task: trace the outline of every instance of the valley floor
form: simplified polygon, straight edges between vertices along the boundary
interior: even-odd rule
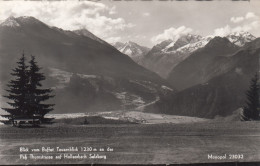
[[[18,128],[2,125],[0,127],[0,165],[9,164],[41,164],[96,163],[141,164],[194,163],[236,162],[260,161],[260,122],[208,122],[204,122],[183,124],[132,124],[110,125],[65,125],[57,124],[46,126],[39,128]],[[89,158],[84,159],[34,159],[30,158],[30,154],[37,156],[57,156],[66,154],[77,155],[85,155]],[[57,152],[57,147],[63,148],[73,147],[77,147],[79,151],[74,152],[70,151]],[[227,155],[227,159],[209,159],[207,155],[211,155],[216,156],[220,156]],[[240,155],[240,159],[229,159],[229,155]],[[54,148],[54,151],[47,152],[43,152],[42,148],[46,149],[50,149]],[[90,158],[88,156],[93,156],[98,154],[101,158],[97,159]],[[32,152],[32,149],[39,149],[39,152]],[[23,159],[26,153],[27,160]],[[20,151],[23,146],[24,152]],[[29,152],[25,152],[28,147]],[[105,151],[100,151],[101,147]],[[98,150],[93,152],[94,148]]]

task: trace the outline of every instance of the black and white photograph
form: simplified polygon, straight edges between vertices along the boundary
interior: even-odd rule
[[[201,1],[191,0],[186,1],[170,0],[108,0],[92,1],[88,0],[36,1],[11,0],[9,1],[0,1],[0,165],[30,165],[101,164],[106,165],[110,164],[167,165],[171,164],[186,165],[227,165],[231,166],[260,165],[260,4],[259,0],[238,1],[226,0]]]

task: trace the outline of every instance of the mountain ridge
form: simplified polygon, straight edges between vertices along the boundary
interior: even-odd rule
[[[77,30],[71,31],[79,35],[85,36],[97,41],[103,44],[109,44],[107,43],[99,38],[99,37],[96,36],[92,33],[86,29],[81,29]]]
[[[199,49],[203,47],[208,43],[215,37],[213,36],[208,36],[204,37],[197,35],[187,34],[174,41],[170,39],[163,41],[160,43],[156,45],[144,56],[142,65],[150,70],[154,71],[162,77],[167,78],[169,73],[181,62],[190,56],[190,54]],[[231,41],[234,44],[240,47],[241,47],[240,43],[246,44],[246,43],[251,41],[255,39],[255,37],[249,33],[247,32],[242,32],[240,33],[230,33],[232,34],[226,36],[230,42]],[[183,39],[196,39],[189,42],[187,40],[178,46],[173,47],[177,41]]]
[[[166,97],[162,97],[158,102],[145,108],[145,112],[162,113],[175,115],[190,116],[200,117],[207,118],[213,118],[217,116],[223,116],[223,117],[231,115],[234,111],[243,106],[246,100],[246,92],[249,88],[250,82],[255,73],[260,72],[259,67],[260,42],[260,38],[258,38],[253,41],[244,46],[244,47],[236,52],[231,56],[226,57],[222,57],[229,66],[226,71],[214,77],[203,83],[195,85],[180,91],[176,93]]]
[[[124,43],[120,42],[117,42],[113,44],[112,45],[121,52],[127,55],[135,61],[136,63],[141,64],[142,60],[144,56],[145,55],[147,54],[150,49],[150,48],[139,45],[137,43],[130,41]]]

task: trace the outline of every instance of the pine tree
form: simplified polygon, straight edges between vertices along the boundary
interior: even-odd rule
[[[41,81],[45,80],[45,77],[42,72],[41,74],[40,71],[41,67],[40,69],[38,66],[34,56],[31,56],[31,58],[30,63],[29,61],[30,67],[28,72],[29,82],[28,87],[29,103],[29,107],[28,109],[30,113],[30,116],[37,114],[41,116],[43,119],[44,115],[53,110],[53,108],[54,104],[45,104],[41,103],[43,102],[54,96],[50,94],[53,91],[50,89],[40,89],[40,87],[42,87]]]
[[[247,95],[247,99],[246,104],[243,108],[243,111],[241,115],[241,120],[245,121],[256,120],[260,120],[259,113],[260,108],[259,97],[259,87],[260,89],[258,82],[258,76],[257,74],[252,78],[251,82],[250,87],[246,94]]]
[[[26,59],[23,52],[22,56],[17,63],[19,65],[12,71],[14,72],[10,74],[16,78],[10,81],[7,86],[9,88],[6,90],[9,94],[3,97],[7,98],[12,102],[7,102],[12,108],[2,108],[11,115],[1,115],[1,116],[9,119],[9,121],[5,121],[4,123],[12,122],[14,125],[14,120],[18,118],[30,118],[35,119],[35,118],[39,119],[44,123],[51,123],[52,118],[44,118],[44,115],[53,110],[54,104],[43,104],[43,102],[54,96],[49,94],[53,91],[50,89],[40,89],[42,86],[41,81],[45,80],[43,73],[40,73],[40,69],[35,61],[35,57],[33,56],[29,63],[30,63],[30,67],[25,64]]]
[[[12,80],[8,83],[7,87],[10,88],[5,91],[9,92],[9,95],[5,96],[3,97],[5,97],[12,101],[13,102],[6,102],[13,108],[4,108],[2,109],[6,111],[11,114],[11,119],[18,116],[20,117],[23,116],[28,115],[28,92],[27,87],[29,79],[27,78],[28,67],[25,63],[25,57],[23,52],[22,56],[17,63],[18,65],[14,70],[13,68],[13,73],[10,74],[16,78]]]

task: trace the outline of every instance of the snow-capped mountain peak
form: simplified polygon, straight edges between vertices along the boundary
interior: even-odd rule
[[[147,55],[143,61],[143,65],[147,68],[157,73],[164,78],[167,78],[168,75],[171,70],[191,55],[191,53],[200,48],[204,47],[213,37],[214,36],[210,36],[202,37],[198,35],[193,35],[189,34],[187,35],[182,37],[176,40],[176,43],[172,40],[167,40],[158,44],[155,46],[153,48]]]
[[[170,53],[179,52],[192,52],[198,49],[199,48],[204,47],[210,40],[214,38],[214,36],[212,35],[208,35],[210,36],[203,37],[199,35],[188,34],[183,36],[182,36],[178,39],[175,41],[170,40],[166,40],[157,45],[153,47],[154,52]],[[249,32],[245,32],[244,31],[240,32],[235,32],[225,36],[230,42],[240,47],[244,45],[245,45],[245,43],[253,41],[253,40],[257,38],[255,37],[251,34]]]
[[[117,42],[113,44],[111,44],[121,52],[127,55],[132,58],[132,59],[138,63],[139,63],[142,58],[150,49],[146,47],[138,45],[137,43],[130,41],[123,43],[121,42]]]
[[[195,43],[201,40],[202,38],[203,37],[199,35],[187,34],[188,35],[184,35],[182,36],[174,42],[171,43],[162,50],[164,52],[168,52],[176,50],[188,44],[190,44]]]
[[[15,17],[11,16],[12,17],[8,17],[5,21],[0,24],[1,26],[12,27],[20,27],[20,24],[17,22]]]
[[[20,27],[26,25],[26,26],[28,25],[32,26],[31,25],[35,26],[34,25],[40,26],[44,25],[47,26],[46,24],[33,17],[29,16],[14,17],[13,16],[9,17],[4,21],[0,24],[2,26],[15,28],[13,27]]]
[[[240,31],[242,32],[234,32],[226,36],[229,40],[231,42],[238,46],[240,46],[240,47],[244,45],[245,43],[253,41],[253,40],[257,38],[248,32]]]
[[[125,42],[121,47],[117,48],[119,51],[128,55],[131,57],[133,57],[140,56],[144,51],[142,47],[143,46],[140,46],[137,44],[131,41],[127,41],[129,42]]]
[[[211,36],[201,37],[203,36],[191,34],[188,34],[181,37],[175,41],[171,40],[167,40],[155,46],[156,47],[162,46],[163,45],[162,49],[160,51],[163,53],[175,53],[177,52],[184,53],[182,52],[189,53],[193,51],[206,45],[213,37]]]
[[[189,43],[177,49],[176,51],[181,52],[188,52],[190,53],[196,50],[205,46],[213,37],[214,36],[207,36],[205,37],[201,37],[199,41],[198,39],[198,41]]]
[[[181,36],[177,41],[172,43],[165,48],[164,51],[168,52],[169,51],[177,50],[179,48],[184,46],[188,44],[194,43],[199,41],[203,38],[199,35],[186,34],[188,35]]]

